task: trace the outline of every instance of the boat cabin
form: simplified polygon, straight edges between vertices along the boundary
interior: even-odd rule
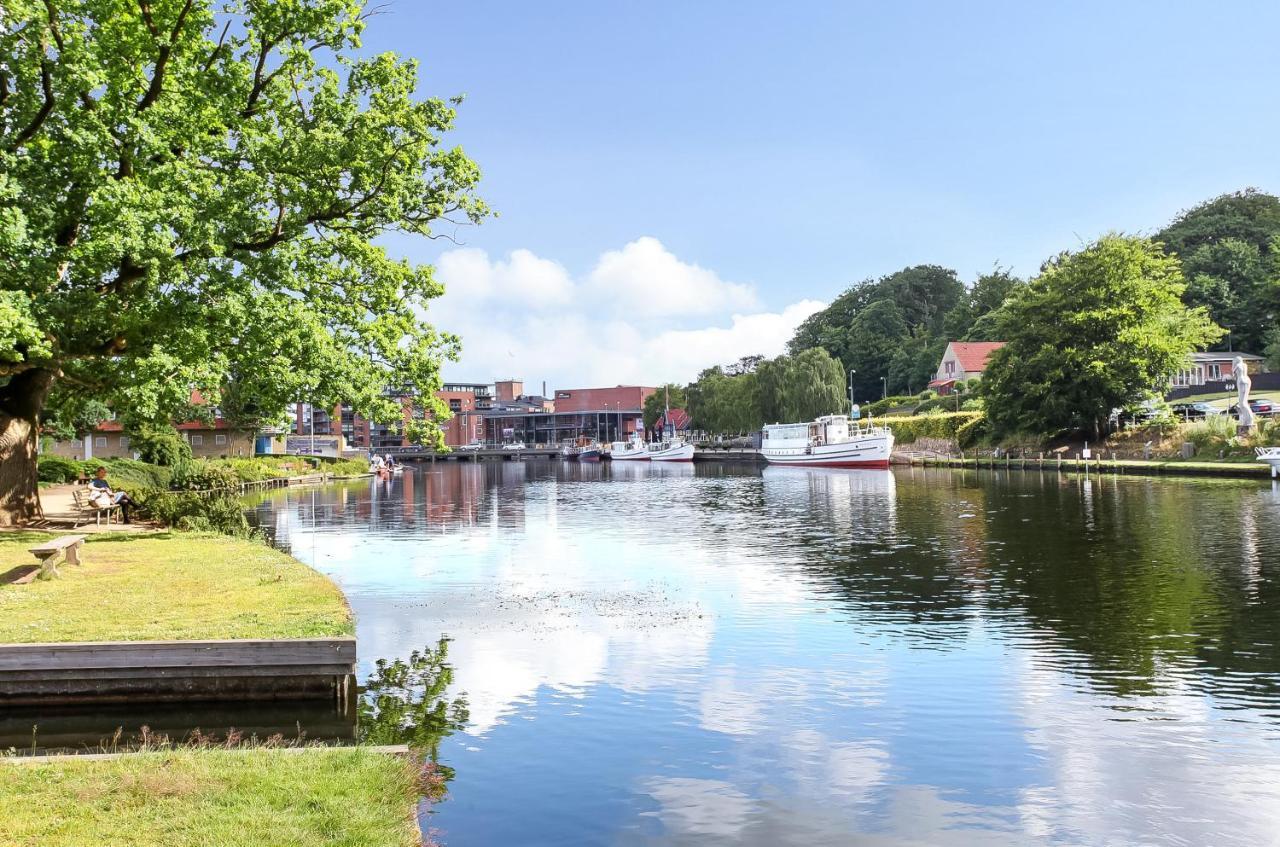
[[[810,423],[765,425],[763,432],[763,447],[773,449],[783,449],[846,442],[850,437],[849,418],[845,415],[830,415],[821,417]]]

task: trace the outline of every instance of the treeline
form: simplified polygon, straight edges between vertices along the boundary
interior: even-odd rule
[[[717,366],[703,371],[695,382],[682,391],[694,428],[719,433],[743,433],[757,430],[767,423],[811,420],[820,415],[848,410],[844,367],[823,349],[817,348],[769,359],[758,356],[746,357],[725,368]]]
[[[788,355],[771,360],[750,356],[729,367],[707,369],[684,393],[696,427],[715,432],[746,432],[773,420],[798,421],[847,408],[848,384],[859,402],[922,391],[935,373],[948,340],[1004,341],[978,390],[996,436],[1015,432],[1049,435],[1064,431],[1101,432],[1114,411],[1162,392],[1170,376],[1185,365],[1189,353],[1201,349],[1228,349],[1264,354],[1280,369],[1280,198],[1250,189],[1216,198],[1184,212],[1153,237],[1113,235],[1047,260],[1034,280],[1022,280],[998,266],[966,287],[954,270],[931,265],[912,266],[880,278],[859,281],[802,324],[788,345]]]

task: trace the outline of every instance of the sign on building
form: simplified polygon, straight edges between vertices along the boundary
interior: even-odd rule
[[[286,453],[294,455],[308,455],[338,458],[341,451],[341,439],[335,436],[290,435],[286,441]]]

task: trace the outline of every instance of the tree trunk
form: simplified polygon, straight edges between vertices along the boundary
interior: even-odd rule
[[[39,433],[39,415],[55,378],[51,370],[37,368],[22,372],[12,377],[7,385],[0,387],[0,526],[21,525],[43,517],[38,490],[37,450]]]

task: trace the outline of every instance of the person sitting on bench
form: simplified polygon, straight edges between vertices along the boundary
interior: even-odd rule
[[[131,523],[130,516],[130,510],[135,504],[126,492],[120,491],[113,491],[106,479],[107,472],[105,467],[99,466],[95,472],[95,478],[89,483],[95,490],[91,496],[94,502],[106,501],[106,503],[112,503],[120,506],[123,523],[127,524]]]

